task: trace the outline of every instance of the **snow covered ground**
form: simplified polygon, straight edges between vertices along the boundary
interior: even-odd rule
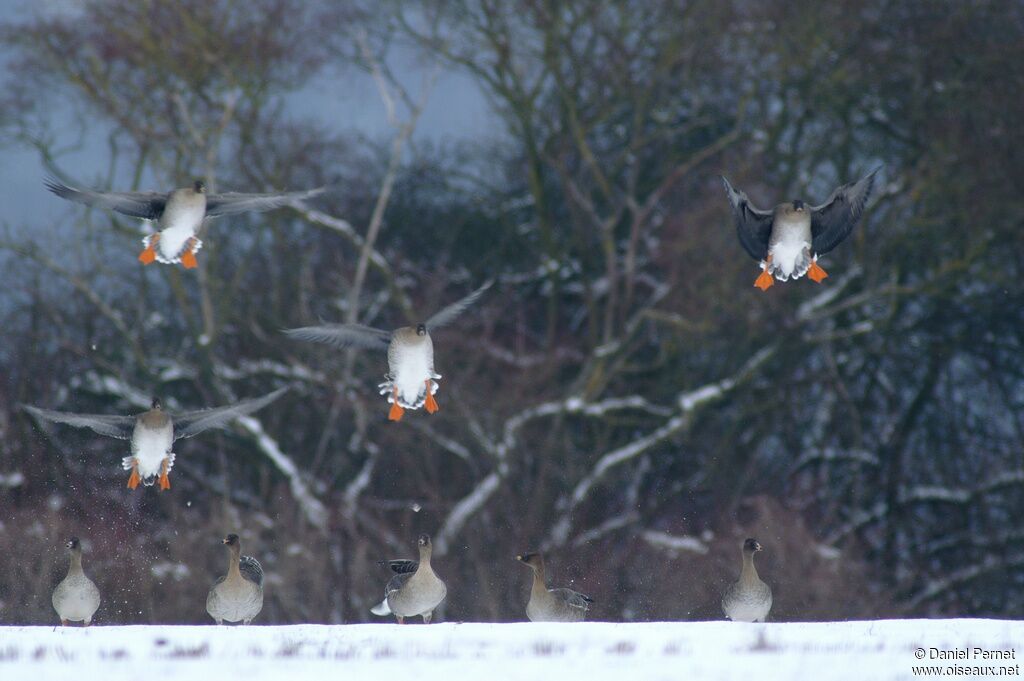
[[[871,680],[930,678],[913,672],[916,665],[1010,667],[1009,676],[1024,650],[1024,622],[985,620],[891,620],[846,623],[736,624],[727,622],[616,624],[474,624],[320,626],[316,625],[229,627],[202,626],[95,626],[90,628],[0,627],[0,678],[4,681],[71,679],[78,681],[155,678],[160,680],[230,678],[254,681],[265,679],[404,679],[411,681],[498,679],[564,679],[568,681],[593,681],[633,679],[744,680],[832,679]],[[970,656],[975,647],[988,651],[1013,651],[1014,660],[936,660],[934,651],[966,650]]]

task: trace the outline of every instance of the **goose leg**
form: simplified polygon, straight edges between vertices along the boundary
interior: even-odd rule
[[[68,626],[68,620],[62,618],[61,621],[61,626],[64,627]]]
[[[84,625],[85,627],[89,627],[91,623],[91,618],[84,620]]]
[[[396,615],[397,622],[400,626],[404,624],[404,616],[400,616]]]
[[[774,281],[772,276],[768,271],[771,260],[771,254],[769,253],[766,259],[762,264],[762,271],[755,281],[754,286],[761,289],[763,291],[765,291],[773,285]]]
[[[808,277],[814,281],[820,283],[829,276],[827,272],[817,264],[817,257],[815,255],[808,270]]]
[[[191,237],[187,243],[186,248],[181,258],[181,262],[184,268],[189,269],[193,269],[197,267],[197,262],[194,250],[196,242],[195,237]]]
[[[151,264],[156,258],[156,246],[161,235],[157,233],[150,236],[146,245],[146,247],[139,256],[137,259],[145,265]]]
[[[430,414],[435,413],[440,409],[431,391],[431,383],[430,379],[426,379],[426,392],[425,409]]]
[[[164,458],[161,465],[161,473],[159,479],[159,490],[165,490],[170,489],[170,486],[168,474],[168,459]]]
[[[422,616],[424,624],[430,624],[432,617],[432,611],[425,613],[422,614]]]
[[[138,471],[138,459],[133,457],[131,461],[131,473],[127,485],[128,488],[133,490],[137,488],[141,481]]]
[[[400,421],[404,413],[404,409],[398,404],[398,391],[397,386],[393,388],[393,401],[389,412],[388,419],[391,421]]]

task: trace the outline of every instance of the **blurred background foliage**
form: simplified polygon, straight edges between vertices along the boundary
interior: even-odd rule
[[[525,550],[545,550],[555,581],[593,595],[595,620],[718,619],[720,591],[738,572],[741,539],[759,538],[761,575],[775,588],[775,620],[1024,615],[1024,353],[1024,157],[1018,117],[1024,103],[1024,4],[1009,1],[855,2],[432,0],[424,3],[279,0],[90,0],[66,10],[10,18],[0,32],[6,62],[0,127],[8,147],[33,148],[50,172],[72,184],[117,189],[171,188],[201,176],[214,191],[332,188],[307,206],[209,223],[197,272],[136,263],[141,227],[121,216],[69,206],[61,221],[5,222],[0,242],[0,622],[51,623],[50,590],[65,569],[62,541],[73,532],[84,538],[87,568],[105,595],[97,622],[203,622],[206,588],[223,567],[222,534],[237,531],[268,573],[263,623],[368,621],[387,575],[374,561],[412,555],[420,531],[435,536],[437,570],[449,583],[446,620],[523,620],[529,573],[512,558]],[[823,261],[831,276],[821,287],[802,279],[761,292],[751,286],[758,269],[737,244],[718,174],[725,174],[762,208],[796,196],[815,201],[884,163],[866,215],[850,239]],[[153,393],[182,410],[217,405],[287,385],[288,396],[250,421],[179,444],[170,493],[124,490],[123,443],[29,421],[19,404],[106,414],[141,411]],[[390,423],[376,388],[385,359],[290,342],[279,331],[324,320],[394,326],[423,318],[493,276],[499,282],[477,309],[436,336],[441,412]],[[470,144],[423,143],[414,132],[438,76],[459,73],[487,99],[490,136]],[[341,87],[345,73],[366,73],[382,96],[389,133],[368,138],[307,109],[309,88]],[[69,171],[67,136],[102,144],[87,174]],[[421,75],[401,73],[395,54],[415,55]]]

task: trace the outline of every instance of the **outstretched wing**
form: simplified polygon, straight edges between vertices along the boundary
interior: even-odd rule
[[[158,219],[163,213],[167,200],[167,194],[158,192],[99,192],[69,187],[52,178],[47,178],[44,183],[47,189],[62,198],[79,203],[115,211],[129,216],[152,220]]]
[[[567,588],[560,588],[551,590],[551,594],[557,598],[563,601],[570,606],[585,611],[589,609],[589,605],[594,601],[591,598],[583,594]]]
[[[727,179],[722,175],[723,182],[734,213],[737,232],[740,243],[750,256],[759,261],[767,258],[773,218],[772,212],[760,210],[752,205],[744,192],[734,189]]]
[[[453,321],[476,302],[482,295],[486,291],[492,286],[494,280],[490,280],[471,293],[460,300],[447,306],[426,320],[425,324],[429,332],[444,326]]]
[[[30,413],[37,421],[43,420],[57,423],[61,423],[81,428],[88,428],[99,434],[120,439],[130,439],[135,425],[136,417],[130,416],[79,414],[46,410],[23,404],[24,409]]]
[[[858,182],[844,185],[836,189],[823,205],[811,207],[812,248],[816,254],[821,255],[832,250],[848,236],[861,216],[868,198],[872,189],[875,175],[882,166],[878,166]]]
[[[296,201],[307,199],[322,193],[326,189],[321,187],[313,190],[294,192],[255,194],[237,193],[212,194],[207,196],[207,204],[206,215],[210,217],[235,214],[246,212],[264,212],[288,205]]]
[[[325,344],[341,349],[351,347],[369,349],[385,349],[391,341],[391,333],[386,331],[358,324],[333,324],[285,330],[285,334],[294,339]]]
[[[288,390],[287,386],[262,397],[242,401],[234,405],[211,409],[188,412],[173,417],[174,435],[174,440],[190,437],[209,429],[223,426],[236,418],[256,411],[271,403]]]
[[[418,561],[410,560],[388,560],[384,561],[379,561],[379,564],[388,566],[395,574],[401,574],[414,573],[418,568]]]

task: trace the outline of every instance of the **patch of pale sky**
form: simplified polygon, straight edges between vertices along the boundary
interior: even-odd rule
[[[288,114],[298,120],[311,119],[330,129],[371,139],[384,139],[391,133],[383,103],[373,80],[369,75],[350,70],[342,74],[324,71],[304,88],[287,96]],[[496,135],[494,116],[482,92],[467,75],[444,69],[436,79],[414,134],[419,141],[456,142],[488,139]],[[0,222],[17,228],[40,223],[47,224],[67,214],[68,206],[43,189],[44,168],[36,152],[28,147],[8,144],[0,148]],[[88,122],[87,135],[78,149],[61,157],[61,166],[74,177],[91,178],[104,175],[109,165],[106,122],[98,120]],[[77,3],[70,0],[0,0],[0,23],[40,12],[73,12]],[[389,66],[413,96],[420,93],[428,66],[410,50],[399,50],[389,61]],[[58,98],[52,98],[55,127],[69,130],[68,138],[59,141],[68,145],[77,138],[77,129],[70,124],[77,114]],[[255,191],[266,188],[241,187],[237,191]],[[0,65],[6,56],[0,51]]]

